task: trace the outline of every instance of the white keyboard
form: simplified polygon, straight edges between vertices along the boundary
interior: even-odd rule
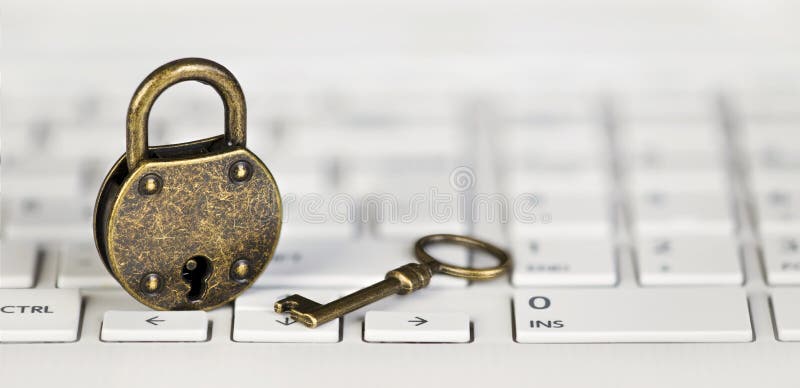
[[[92,0],[47,5],[11,0],[0,5],[2,28],[0,263],[0,387],[272,386],[369,387],[796,387],[800,343],[800,85],[797,81],[800,7],[791,2],[673,0],[643,4],[629,0],[559,2],[467,1],[224,2],[141,0],[134,5]],[[231,304],[212,311],[151,311],[131,298],[106,271],[93,247],[91,219],[95,197],[105,173],[125,149],[125,113],[134,87],[156,66],[186,55],[208,57],[228,67],[240,80],[248,103],[248,147],[271,168],[284,198],[284,226],[276,255],[256,285]],[[476,283],[435,275],[429,287],[409,295],[390,297],[313,330],[273,311],[273,302],[295,292],[324,303],[382,279],[386,271],[414,260],[410,244],[427,233],[467,233],[507,248],[514,258],[513,272],[496,281]],[[157,99],[150,120],[150,144],[167,144],[222,134],[222,105],[210,87],[181,83]],[[433,252],[454,264],[491,265],[492,259],[457,249]]]
[[[418,139],[403,136],[405,128],[414,128],[413,116],[392,116],[390,107],[366,129],[359,125],[359,111],[339,113],[341,137],[325,137],[326,147],[301,157],[280,148],[296,141],[314,141],[313,128],[287,126],[272,142],[250,144],[272,169],[289,203],[284,234],[272,263],[258,282],[232,305],[206,313],[149,311],[129,297],[105,270],[90,239],[91,184],[75,193],[48,190],[10,193],[4,197],[4,237],[0,245],[0,351],[4,365],[33,371],[30,359],[61,361],[51,367],[62,371],[80,363],[69,355],[116,360],[98,375],[111,376],[135,365],[163,373],[225,358],[224,365],[300,367],[323,373],[365,362],[379,374],[415,357],[437,363],[449,372],[479,370],[494,373],[518,373],[527,369],[525,359],[539,366],[531,376],[545,372],[544,381],[579,382],[550,375],[573,357],[592,363],[591,370],[642,365],[637,358],[648,357],[679,373],[699,370],[698,362],[709,368],[728,368],[737,359],[755,359],[766,353],[796,358],[800,349],[800,257],[792,193],[800,189],[793,165],[758,163],[765,148],[800,149],[800,133],[788,130],[800,120],[758,131],[781,131],[783,136],[761,134],[762,149],[746,143],[760,122],[756,117],[728,123],[736,105],[715,113],[709,96],[707,117],[684,128],[656,120],[644,121],[586,103],[584,115],[559,116],[553,125],[534,119],[557,115],[539,108],[508,112],[491,105],[477,107],[494,120],[476,132],[442,118],[431,120],[462,141],[413,148]],[[508,247],[515,260],[514,272],[503,280],[477,284],[437,275],[428,289],[410,295],[389,298],[313,330],[271,310],[275,300],[297,292],[323,303],[381,279],[386,270],[413,260],[409,244],[427,232],[474,233]],[[411,196],[449,194],[449,206],[468,198],[479,202],[465,214],[440,215],[423,206],[417,216],[407,214]],[[8,148],[3,157],[11,176],[3,184],[47,188],[48,171],[14,176],[14,163],[35,149]],[[103,162],[86,161],[69,154],[53,156],[69,174],[100,184],[93,172],[114,159],[110,151]],[[555,136],[552,126],[569,139],[593,138],[597,141],[558,144],[558,152],[537,154],[536,146]],[[458,249],[441,249],[434,253],[460,265],[486,260]],[[302,213],[308,197],[323,204],[322,214]],[[397,208],[371,208],[362,204],[379,199],[399,202]],[[476,145],[484,135],[493,138],[492,147],[470,154]],[[386,131],[359,147],[362,131]],[[353,207],[339,213],[326,213],[330,202]],[[262,136],[277,129],[255,124],[249,130]],[[510,202],[505,210],[492,208],[499,197]],[[707,150],[715,150],[720,160],[707,161]],[[619,116],[613,125],[603,118],[611,112]],[[322,167],[328,162],[338,166],[335,172]],[[790,157],[776,152],[775,161]]]

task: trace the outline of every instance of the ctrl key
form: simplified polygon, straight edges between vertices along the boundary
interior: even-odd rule
[[[78,290],[63,289],[21,290],[0,290],[0,342],[72,342],[77,340],[81,309],[81,298]]]

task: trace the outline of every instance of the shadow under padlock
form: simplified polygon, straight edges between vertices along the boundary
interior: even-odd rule
[[[127,117],[126,154],[118,160],[103,182],[95,207],[94,219],[95,243],[106,268],[128,293],[148,307],[161,310],[209,310],[229,302],[248,288],[265,269],[272,257],[280,235],[282,214],[281,197],[273,176],[261,160],[246,148],[246,107],[243,93],[234,76],[221,65],[205,59],[187,58],[168,63],[155,70],[143,81],[132,98]],[[225,135],[181,144],[148,147],[148,118],[153,103],[164,90],[177,83],[189,80],[200,81],[213,87],[222,97],[225,113]]]

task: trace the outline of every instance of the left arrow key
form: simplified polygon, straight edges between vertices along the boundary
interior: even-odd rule
[[[155,313],[151,311],[107,311],[104,316],[100,340],[112,342],[193,342],[204,341],[208,339],[208,320],[207,313],[203,311],[168,311]]]
[[[146,323],[147,322],[153,325],[158,325],[158,322],[164,322],[164,320],[162,319],[158,319],[159,317],[157,316],[156,316],[146,319]]]

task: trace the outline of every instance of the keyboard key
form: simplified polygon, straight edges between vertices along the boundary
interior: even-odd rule
[[[619,94],[615,99],[615,105],[626,119],[622,122],[631,130],[639,130],[660,131],[665,138],[668,133],[683,130],[690,135],[692,131],[710,131],[716,128],[715,121],[717,108],[712,95],[693,91],[677,91],[655,90],[647,90],[629,91]],[[686,141],[686,135],[682,135],[678,141]],[[706,138],[699,134],[699,139]]]
[[[559,182],[551,181],[549,175],[565,174],[578,175],[595,171],[606,171],[611,162],[607,158],[593,159],[572,159],[568,158],[560,159],[552,155],[528,153],[524,155],[507,156],[507,160],[501,164],[502,171],[509,171],[511,176],[518,172],[524,175],[537,175],[542,174],[545,181],[544,188],[549,190],[551,182],[556,185],[565,185],[563,179]],[[608,181],[603,184],[607,185]]]
[[[463,136],[460,136],[457,126],[446,123],[416,123],[412,125],[371,125],[367,127],[358,128],[353,125],[321,125],[296,127],[286,133],[285,144],[286,149],[292,149],[300,155],[351,157],[367,157],[382,158],[388,156],[405,156],[454,155],[462,148]],[[421,138],[426,138],[424,142],[415,141]]]
[[[469,184],[475,182],[468,180],[461,181],[458,177],[469,178],[475,178],[468,175],[473,172],[463,168],[460,159],[453,159],[440,156],[414,157],[409,156],[403,157],[387,155],[380,158],[370,159],[352,158],[341,161],[341,169],[340,184],[347,192],[359,195],[387,193],[399,197],[406,197],[419,193],[427,194],[431,189],[436,188],[439,193],[452,192],[465,188],[469,188]]]
[[[628,182],[632,192],[638,194],[660,195],[665,196],[671,194],[683,194],[723,196],[730,191],[728,185],[725,174],[720,170],[712,169],[700,170],[695,167],[692,171],[644,171],[636,170],[629,175]]]
[[[35,289],[31,290],[0,290],[0,342],[71,342],[77,340],[81,309],[81,296],[77,290]]]
[[[800,160],[797,155],[800,150],[800,137],[797,130],[799,121],[787,121],[763,122],[753,123],[745,127],[742,144],[745,145],[755,168],[770,170],[797,170],[800,166]]]
[[[470,320],[468,315],[461,313],[398,312],[380,311],[368,311],[365,316],[364,327],[364,340],[370,342],[425,342],[448,343],[464,343],[471,341]]]
[[[643,234],[668,232],[701,231],[730,232],[734,230],[734,224],[732,216],[732,208],[728,200],[725,196],[709,194],[681,194],[664,191],[643,193],[636,195],[633,200],[633,211],[637,230]]]
[[[680,171],[680,173],[685,173],[696,170],[719,171],[724,168],[725,161],[722,153],[718,152],[674,151],[669,151],[662,149],[641,149],[643,150],[630,151],[622,154],[621,158],[626,166],[631,170],[633,174],[640,174],[644,176],[648,174],[661,173],[668,171]]]
[[[4,198],[27,198],[32,197],[64,200],[78,197],[84,194],[85,189],[80,177],[79,170],[74,163],[60,163],[52,159],[26,157],[22,159],[9,160],[4,157],[3,162],[2,190]]]
[[[75,243],[71,244],[66,244],[61,251],[58,271],[57,286],[60,288],[95,288],[110,287],[115,288],[120,287],[118,282],[112,277],[105,267],[98,254],[93,244],[82,244]]]
[[[800,341],[800,290],[794,289],[777,289],[772,291],[772,295],[771,299],[777,336],[780,341]]]
[[[352,214],[354,210],[350,203],[346,201],[345,206],[334,206],[332,202],[335,194],[307,193],[292,192],[283,194],[283,223],[281,231],[281,239],[304,241],[308,239],[326,239],[347,240],[356,237],[358,230],[357,218]]]
[[[34,243],[17,242],[11,243],[3,241],[0,245],[0,288],[30,288],[34,286],[38,261],[38,249]]]
[[[800,142],[793,144],[776,143],[770,144],[765,144],[759,147],[749,147],[749,158],[750,166],[754,172],[767,172],[771,173],[778,172],[797,172],[800,168],[800,158],[797,151],[800,150]],[[743,144],[750,146],[747,142]]]
[[[89,126],[84,127],[72,127],[66,128],[62,127],[52,131],[48,144],[47,151],[53,156],[66,161],[80,160],[84,160],[88,157],[85,151],[86,143],[86,139],[92,139],[93,144],[102,144],[102,147],[94,147],[92,157],[112,161],[116,159],[125,152],[125,138],[114,131],[109,131],[107,127]],[[149,140],[155,143],[158,139]]]
[[[755,169],[751,171],[751,180],[755,190],[760,193],[772,193],[776,192],[780,193],[787,192],[797,195],[796,193],[800,187],[800,171],[794,170]]]
[[[757,191],[756,198],[759,222],[760,229],[764,232],[790,232],[796,230],[800,221],[800,190],[782,190],[776,189],[765,191]]]
[[[564,193],[540,193],[532,192],[515,195],[513,206],[514,211],[511,226],[511,235],[525,237],[543,234],[574,234],[583,235],[592,234],[606,236],[611,234],[611,205],[606,196],[601,194],[594,195],[588,194]]]
[[[93,235],[92,226],[93,205],[72,199],[24,199],[22,200],[8,201],[4,210],[6,238],[12,241],[24,240],[29,241],[86,241],[91,240]]]
[[[516,291],[514,297],[515,340],[521,343],[587,343],[628,342],[748,342],[753,338],[746,295],[744,290],[731,288],[683,288],[677,289],[563,290],[544,289]]]
[[[405,206],[401,206],[396,214],[393,215],[391,210],[384,208],[385,212],[377,217],[374,226],[374,233],[379,238],[386,238],[390,239],[401,238],[416,238],[424,235],[440,233],[463,234],[467,234],[469,226],[466,222],[461,222],[456,212],[448,213],[434,214],[427,206],[423,205],[415,210],[411,210]],[[443,206],[452,206],[451,209],[457,209],[455,202]]]
[[[513,284],[517,286],[608,286],[616,284],[617,276],[613,243],[607,238],[595,237],[556,238],[519,239],[513,244],[512,251],[515,263],[512,279]]]
[[[308,328],[290,317],[274,312],[274,305],[275,301],[296,293],[301,294],[323,304],[334,300],[340,296],[338,292],[314,290],[308,291],[262,290],[250,289],[235,301],[235,310],[233,334],[233,340],[239,342],[298,342],[331,343],[340,341],[340,320],[336,319],[313,329]]]
[[[234,321],[233,340],[237,342],[297,343],[334,343],[340,340],[340,319],[329,322],[313,329],[309,328],[289,317],[267,310],[244,310],[237,312]]]
[[[634,171],[642,174],[645,178],[649,175],[658,176],[667,171],[693,174],[698,169],[715,169],[723,167],[724,159],[722,148],[724,144],[723,133],[709,120],[700,119],[676,120],[673,116],[672,120],[656,119],[649,119],[638,120],[621,129],[618,135],[621,145],[621,152]],[[712,181],[707,181],[698,186],[685,186],[695,190]]]
[[[690,236],[670,236],[641,238],[638,244],[638,265],[640,281],[642,285],[736,285],[744,283],[737,243],[732,237],[713,235],[692,235]]]
[[[107,311],[104,315],[101,333],[101,340],[117,342],[196,342],[208,340],[208,320],[206,311]]]
[[[530,125],[532,130],[549,131],[559,131],[564,127],[569,127],[575,130],[581,129],[601,131],[602,127],[593,123],[599,113],[596,98],[586,94],[564,93],[555,93],[548,91],[543,93],[505,93],[495,96],[503,117],[507,117],[508,121],[522,125]],[[546,125],[555,122],[554,126]]]
[[[358,288],[367,286],[383,279],[388,270],[415,261],[412,250],[413,240],[379,240],[333,241],[318,239],[313,242],[282,240],[279,244],[275,255],[267,270],[256,282],[256,286],[261,287],[332,288]],[[458,246],[432,246],[428,252],[456,265],[466,265],[468,260],[467,251]],[[447,276],[437,276],[432,279],[430,287],[453,287],[466,286],[466,280]]]
[[[312,193],[328,193],[329,197],[333,194],[336,166],[333,162],[327,159],[313,158],[291,158],[291,156],[276,155],[270,152],[264,152],[264,162],[268,166],[274,177],[284,199],[290,195],[298,197]],[[250,146],[250,136],[248,136],[248,149]],[[256,154],[262,154],[255,150]]]
[[[588,121],[571,121],[550,121],[543,123],[521,122],[509,123],[507,129],[500,134],[501,146],[503,150],[503,154],[512,158],[526,158],[534,152],[536,158],[547,163],[562,161],[586,161],[590,164],[596,164],[604,158],[607,152],[607,139],[601,127]]]
[[[570,169],[566,170],[556,169],[549,169],[536,166],[527,167],[523,165],[515,165],[513,170],[509,171],[506,177],[510,193],[516,195],[528,192],[543,192],[556,194],[561,193],[565,194],[588,193],[595,195],[601,195],[610,191],[611,179],[607,172],[599,168],[589,169]]]
[[[409,162],[398,162],[394,164],[377,164],[371,168],[357,165],[351,166],[355,171],[349,173],[343,184],[349,191],[358,195],[362,216],[366,216],[374,222],[374,233],[381,238],[414,238],[424,234],[441,233],[466,233],[468,225],[464,220],[463,206],[459,207],[459,200],[465,196],[462,192],[470,189],[475,182],[470,169],[454,170],[448,169],[437,163],[425,164],[418,163],[409,168]],[[460,176],[465,179],[456,181]]]
[[[677,122],[652,120],[650,121],[639,121],[631,127],[621,131],[620,138],[625,148],[633,150],[663,150],[669,152],[691,152],[699,154],[708,154],[719,150],[724,144],[723,133],[711,123],[706,121],[693,121]]]
[[[792,236],[769,236],[763,238],[762,242],[764,264],[767,280],[770,285],[800,285],[800,239]]]

